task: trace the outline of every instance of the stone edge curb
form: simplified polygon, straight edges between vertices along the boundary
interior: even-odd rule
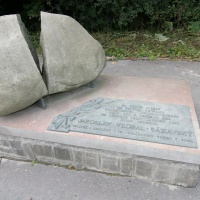
[[[20,129],[8,127],[0,126],[0,134],[7,136],[14,137],[18,137],[36,140],[63,144],[67,145],[76,146],[80,146],[84,148],[98,149],[108,151],[126,154],[133,154],[138,156],[151,157],[158,159],[163,159],[178,162],[190,164],[200,165],[200,158],[199,154],[183,151],[173,151],[166,149],[162,149],[151,147],[145,146],[141,146],[136,144],[130,143],[122,143],[116,142],[109,140],[102,140],[98,136],[98,138],[93,139],[86,137],[78,135],[64,133],[48,131],[49,132],[39,132],[31,130]]]
[[[35,139],[8,136],[0,134],[0,157],[29,161],[38,161],[43,163],[54,164],[64,166],[72,166],[79,170],[89,170],[111,174],[133,177],[144,178],[152,181],[182,186],[185,187],[195,187],[199,178],[199,165],[183,163],[140,156],[97,149],[87,148],[53,142],[49,142]]]

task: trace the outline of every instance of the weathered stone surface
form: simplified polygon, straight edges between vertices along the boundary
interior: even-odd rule
[[[105,66],[106,62],[106,58],[102,47],[99,42],[94,39],[79,23],[72,18],[68,16],[56,14],[41,12],[41,44],[43,53],[44,61],[44,74],[46,81],[49,94],[72,90],[72,89],[77,88],[90,82],[98,76]]]
[[[117,155],[102,155],[100,156],[101,164],[101,170],[105,172],[112,173],[118,173],[119,171],[119,158],[115,156]]]
[[[47,90],[44,82],[40,73],[39,68],[38,59],[29,41],[25,26],[24,26],[19,15],[9,15],[0,17],[0,62],[1,60],[0,71],[0,115],[6,115],[18,111],[27,107],[34,103],[42,97],[47,94]]]
[[[147,160],[139,160],[141,159],[137,160],[136,167],[136,176],[142,176],[140,177],[150,178],[151,180],[152,176],[153,165],[150,161],[149,163],[149,160],[145,161]]]
[[[57,159],[66,160],[71,160],[70,151],[70,149],[62,147],[56,146],[58,147],[54,147],[55,156]]]
[[[36,144],[32,146],[33,151],[36,155],[48,157],[53,157],[52,154],[53,149],[52,146],[48,145],[40,144]]]
[[[135,158],[129,157],[122,157],[120,160],[120,174],[125,175],[131,176],[133,171],[135,170],[135,163],[136,163],[134,159]]]
[[[95,153],[90,152],[86,152],[85,155],[85,161],[86,167],[87,169],[91,169],[94,170],[99,171],[99,165],[100,167],[99,160],[99,155],[94,152]]]

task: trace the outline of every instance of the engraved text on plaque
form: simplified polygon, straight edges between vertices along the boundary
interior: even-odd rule
[[[138,140],[179,146],[183,146],[197,148],[197,144],[190,113],[189,107],[180,105],[165,104],[127,100],[125,100],[98,98],[90,101],[70,111],[55,117],[47,130],[61,131],[66,132],[73,131],[94,134]]]

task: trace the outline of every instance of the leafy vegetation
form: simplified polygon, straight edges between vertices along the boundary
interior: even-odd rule
[[[40,24],[40,11],[44,11],[68,15],[74,18],[82,24],[87,30],[97,32],[115,30],[125,30],[129,31],[145,29],[152,30],[160,30],[167,27],[186,28],[190,25],[192,29],[199,27],[200,19],[200,7],[199,0],[127,0],[90,0],[86,1],[78,0],[34,0],[36,1],[28,0],[19,0],[15,6],[13,6],[14,1],[0,0],[0,15],[17,13],[21,14],[22,18],[29,30],[34,31],[39,30]]]
[[[34,159],[31,163],[32,167],[33,166],[40,163],[38,162],[40,161],[35,160]]]
[[[154,60],[158,58],[167,59],[171,59],[175,60],[179,59],[183,60],[200,61],[200,33],[194,33],[187,31],[179,30],[171,32],[166,32],[163,34],[155,34],[147,32],[125,32],[103,33],[94,33],[93,36],[95,38],[104,46],[105,52],[107,56],[113,56],[119,59],[136,59],[145,57],[151,60]],[[156,36],[159,35],[167,39],[161,40]]]
[[[40,54],[39,38],[40,24],[40,11],[44,11],[68,15],[74,18],[84,26],[89,31],[93,33],[92,35],[103,45],[106,55],[115,57],[118,59],[135,59],[143,57],[153,60],[157,58],[180,59],[195,60],[200,61],[200,7],[199,0],[113,0],[90,0],[86,1],[78,0],[19,0],[14,7],[12,1],[0,0],[0,15],[20,13],[24,23],[31,33],[33,44]]]
[[[157,34],[153,33],[140,31],[141,32],[133,32],[135,31],[127,32],[114,32],[104,33],[100,32],[92,33],[92,36],[100,42],[104,48],[106,56],[113,57],[113,59],[146,59],[155,60],[159,58],[161,59],[184,60],[196,61],[200,61],[200,32],[194,33],[189,31],[179,30],[175,30],[172,32],[165,32],[161,34]],[[31,34],[31,38],[33,42],[35,48],[40,55],[41,49],[39,43],[39,33],[35,34]]]

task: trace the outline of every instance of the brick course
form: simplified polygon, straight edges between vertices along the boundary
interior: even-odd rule
[[[0,135],[0,157],[3,157],[30,161],[37,160],[48,164],[71,165],[78,169],[84,169],[102,172],[105,173],[112,173],[120,175],[139,177],[145,178],[149,180],[160,182],[168,184],[173,184],[182,186],[187,187],[194,187],[197,183],[199,176],[199,166],[194,164],[189,164],[158,159],[144,157],[122,153],[117,153],[103,150],[95,149],[90,149],[79,147],[44,141],[27,139],[18,137],[6,137]]]

